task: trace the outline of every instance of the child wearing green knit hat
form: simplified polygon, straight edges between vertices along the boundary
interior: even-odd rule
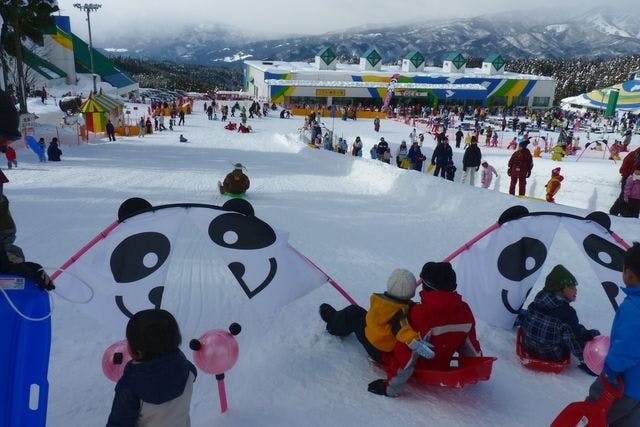
[[[523,346],[528,353],[537,358],[544,360],[557,362],[566,358],[570,352],[581,362],[579,367],[587,373],[592,374],[583,362],[583,351],[585,344],[601,333],[594,329],[588,330],[579,322],[576,311],[569,304],[576,300],[578,283],[574,275],[559,263],[550,271],[545,280],[544,288],[535,296],[534,300],[527,309],[522,311],[517,320],[523,330]]]

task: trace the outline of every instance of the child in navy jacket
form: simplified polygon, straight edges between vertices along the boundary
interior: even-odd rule
[[[189,412],[193,383],[197,374],[196,368],[188,361],[180,350],[181,336],[176,320],[167,310],[151,309],[137,312],[127,324],[126,334],[130,353],[133,359],[125,368],[123,375],[116,385],[112,409],[106,427],[188,427],[190,423]]]

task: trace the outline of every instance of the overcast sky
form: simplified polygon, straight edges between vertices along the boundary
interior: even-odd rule
[[[575,7],[578,11],[581,5],[590,9],[605,5],[622,7],[634,11],[635,0],[563,0],[538,0],[532,1],[494,0],[325,0],[316,2],[308,0],[291,1],[241,0],[103,0],[101,9],[91,14],[92,34],[96,42],[105,40],[105,33],[134,27],[138,33],[143,30],[161,29],[168,25],[181,26],[186,23],[198,24],[223,23],[232,26],[248,28],[251,33],[264,33],[274,35],[295,33],[304,34],[317,34],[367,24],[392,23],[418,19],[436,19],[446,17],[466,17],[512,10],[539,8]],[[62,15],[70,16],[74,32],[83,37],[87,36],[86,13],[72,7],[78,1],[58,0]]]

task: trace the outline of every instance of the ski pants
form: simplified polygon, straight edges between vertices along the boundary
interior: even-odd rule
[[[463,173],[461,181],[463,184],[466,180],[467,176],[469,177],[469,183],[472,187],[473,186],[475,185],[475,181],[476,167],[466,167],[466,169]]]
[[[518,194],[519,196],[523,196],[525,195],[526,185],[526,177],[522,176],[511,176],[511,178],[509,190],[509,194],[514,195],[515,195],[515,188],[517,182],[518,184]]]
[[[445,166],[437,163],[436,162],[433,175],[436,176],[440,175],[440,177],[445,178]]]
[[[607,413],[607,423],[609,427],[631,427],[640,426],[640,401],[631,398],[623,394],[623,396],[615,401]],[[590,387],[589,394],[586,400],[589,401],[594,401],[598,399],[603,391],[603,385],[600,378],[596,378]]]
[[[380,363],[382,360],[382,352],[372,345],[367,339],[365,334],[366,318],[367,311],[362,307],[355,305],[350,305],[343,309],[335,312],[332,318],[327,324],[327,330],[330,334],[342,337],[354,333],[361,344],[373,360]]]

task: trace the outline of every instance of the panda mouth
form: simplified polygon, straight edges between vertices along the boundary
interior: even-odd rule
[[[150,290],[148,297],[149,301],[153,304],[153,308],[158,309],[160,308],[163,294],[164,290],[164,286],[157,286]],[[130,318],[136,313],[132,313],[124,303],[124,297],[121,295],[117,295],[115,298],[115,303],[118,308],[126,317]]]
[[[252,289],[247,285],[243,278],[245,271],[245,265],[239,262],[233,262],[227,265],[232,273],[249,299],[252,298],[268,286],[276,275],[278,265],[276,259],[272,257],[268,258],[270,266],[269,272],[265,279],[256,287]]]

